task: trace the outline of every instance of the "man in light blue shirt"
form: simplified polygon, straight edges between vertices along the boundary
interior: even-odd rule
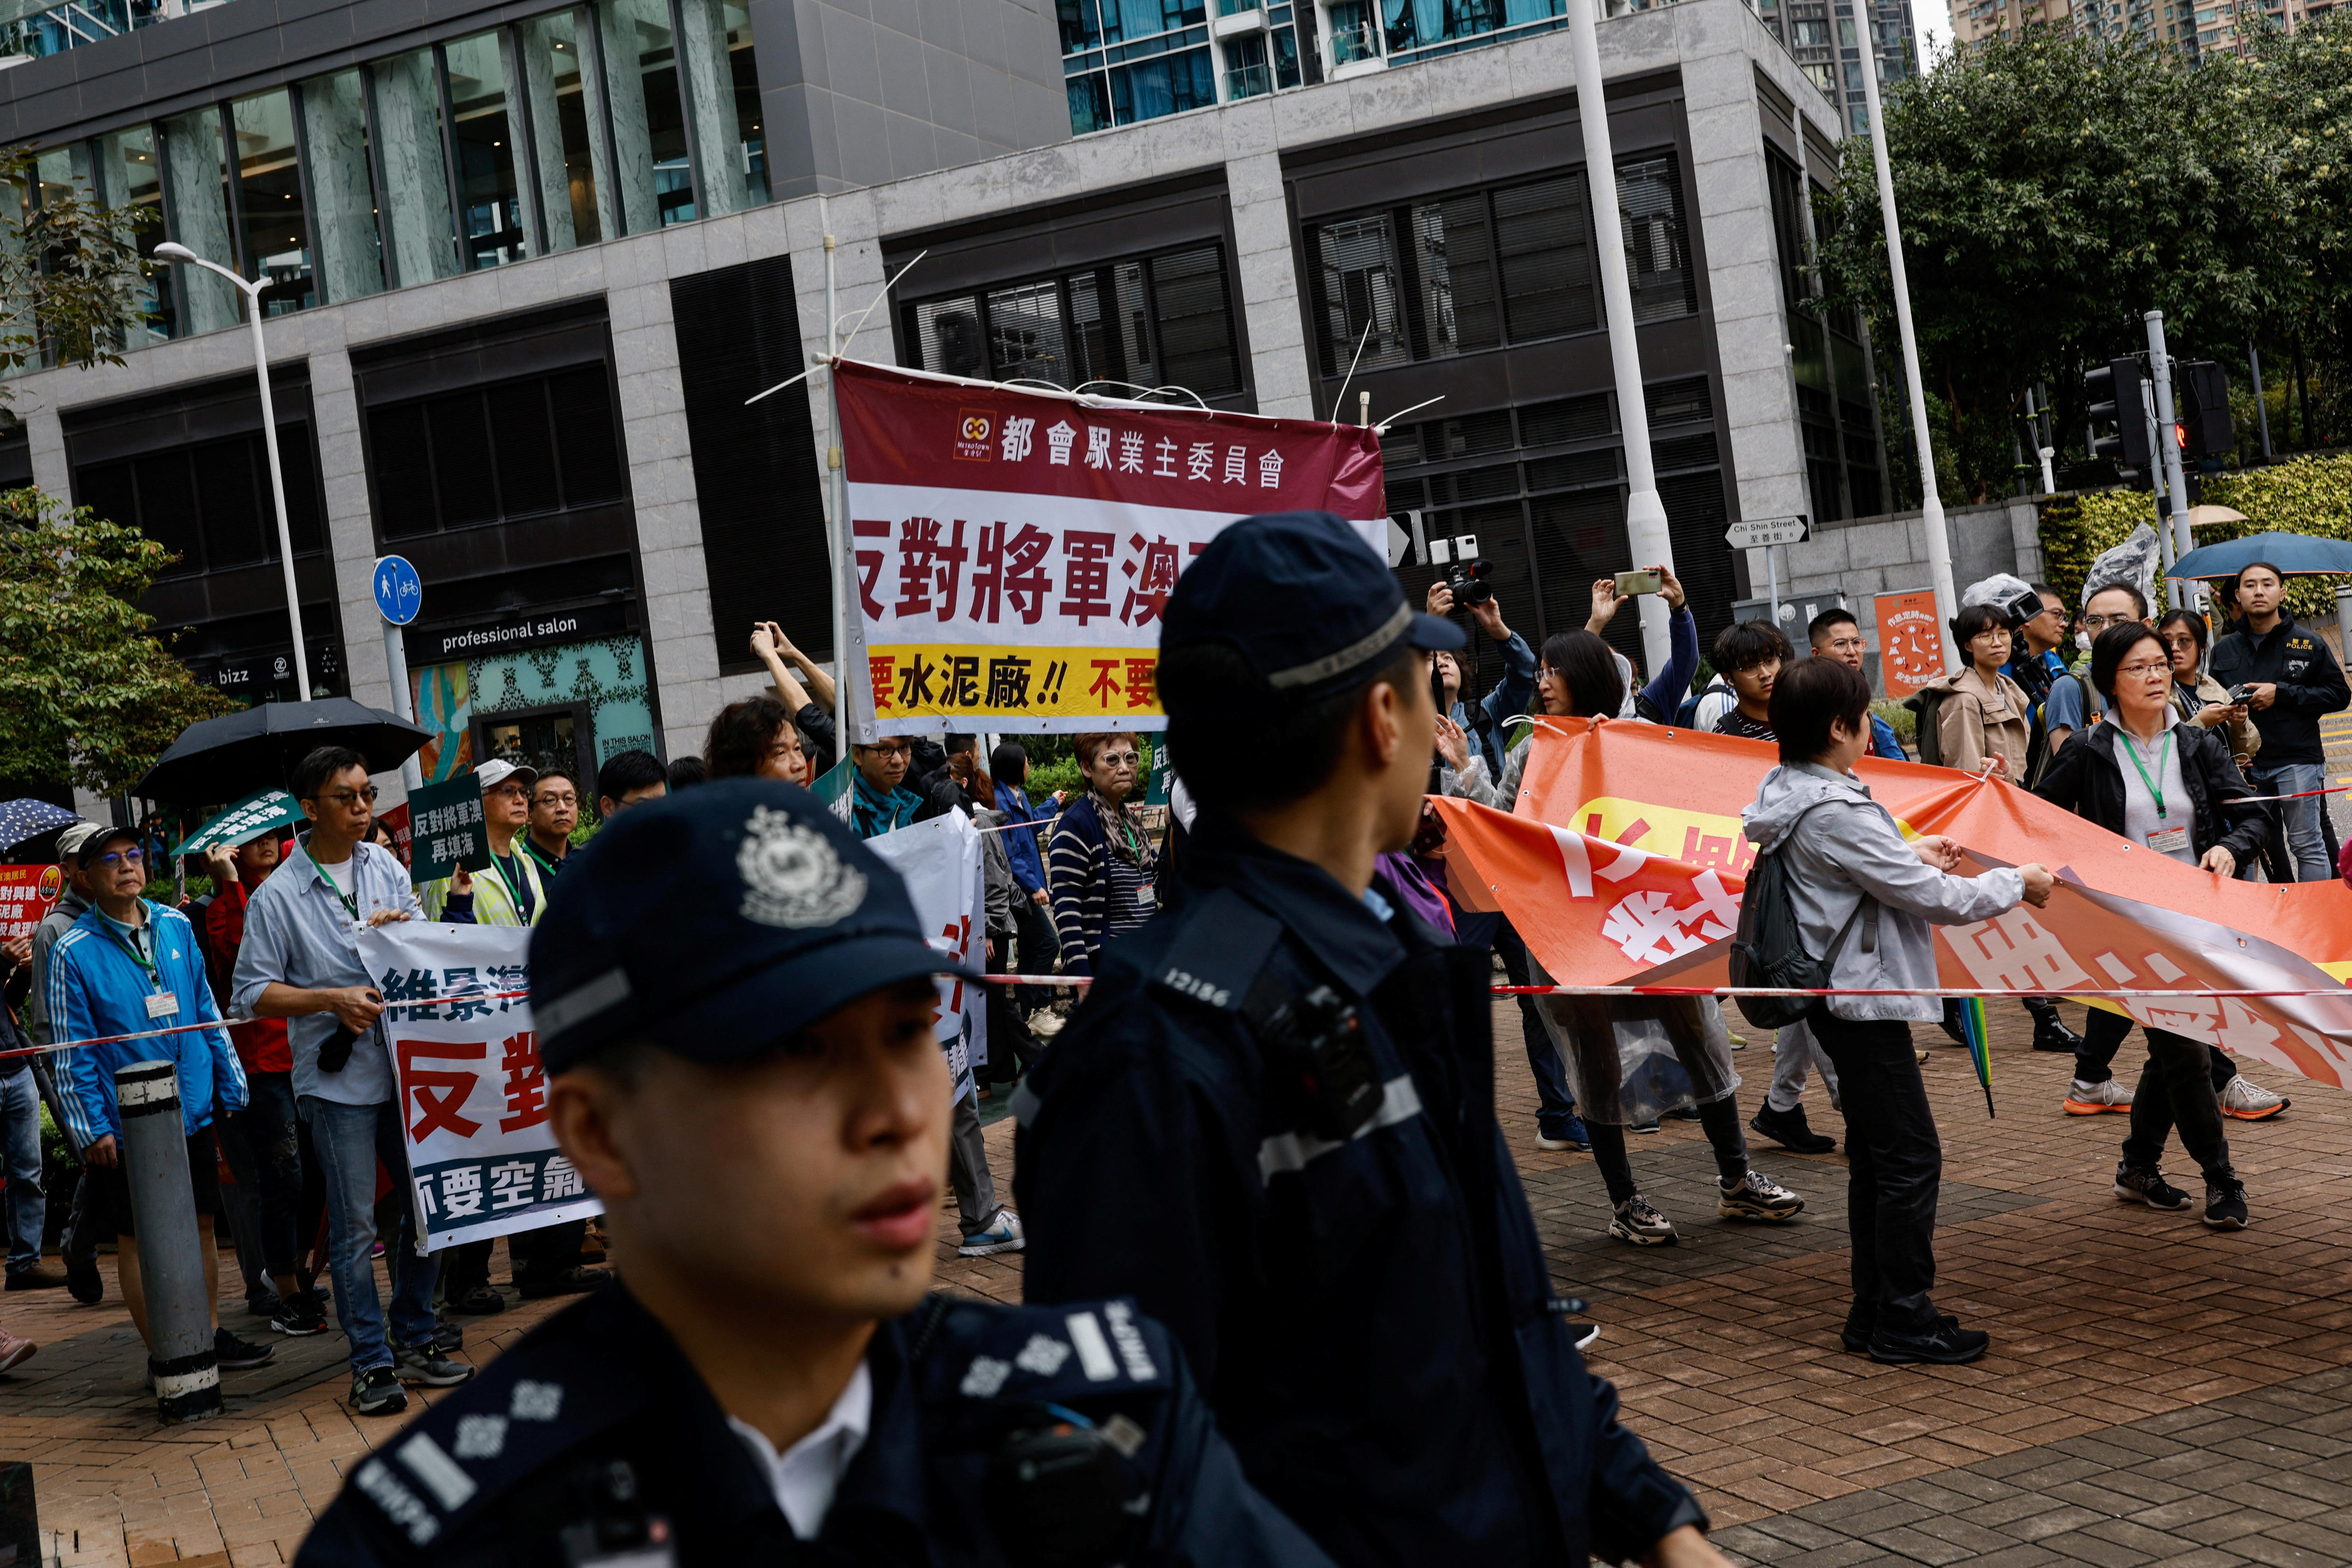
[[[310,836],[251,896],[232,984],[231,1008],[236,1016],[287,1018],[298,1113],[310,1126],[327,1190],[331,1260],[339,1319],[351,1344],[353,1408],[362,1415],[394,1414],[405,1408],[404,1380],[439,1387],[464,1382],[475,1370],[439,1351],[432,1301],[438,1259],[415,1255],[412,1208],[404,1201],[399,1236],[385,1239],[394,1281],[389,1343],[373,1274],[375,1172],[378,1160],[404,1188],[411,1178],[398,1088],[380,1018],[384,1005],[358,954],[357,935],[368,926],[423,917],[405,869],[392,852],[365,841],[375,796],[363,757],[344,747],[316,748],[299,764],[291,784],[312,826]]]

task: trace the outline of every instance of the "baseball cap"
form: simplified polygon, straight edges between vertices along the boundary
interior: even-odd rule
[[[1225,643],[1249,661],[1272,695],[1310,698],[1339,690],[1381,669],[1404,646],[1434,651],[1459,650],[1467,640],[1464,630],[1446,620],[1412,611],[1386,562],[1346,520],[1319,510],[1244,517],[1220,531],[1180,578],[1162,614],[1161,652],[1209,643]]]
[[[539,776],[538,769],[503,758],[495,758],[483,764],[475,770],[480,789],[486,793],[518,777],[527,787],[534,785]]]
[[[606,1044],[635,1037],[707,1066],[751,1062],[852,999],[907,979],[941,975],[981,978],[928,943],[902,879],[809,790],[771,779],[736,777],[635,807],[608,822],[568,863],[530,941],[530,996],[540,1051],[548,1071],[561,1071]]]
[[[108,830],[101,824],[87,821],[78,821],[65,828],[59,834],[58,844],[60,856],[73,856],[79,858],[93,838]]]
[[[96,825],[90,832],[84,836],[75,852],[80,859],[89,860],[102,852],[107,845],[118,839],[127,841],[134,844],[139,843],[139,834],[131,828],[110,825]]]

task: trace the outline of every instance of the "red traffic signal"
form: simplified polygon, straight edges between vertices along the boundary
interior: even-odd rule
[[[2189,445],[2189,435],[2185,424],[2176,422],[2172,427],[2178,445],[2185,451]]]

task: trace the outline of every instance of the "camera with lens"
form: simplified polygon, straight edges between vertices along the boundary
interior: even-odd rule
[[[1445,582],[1452,591],[1456,608],[1470,609],[1486,603],[1494,598],[1494,587],[1487,579],[1492,567],[1486,559],[1479,559],[1467,562],[1456,561],[1448,568]]]
[[[2043,613],[2045,608],[2039,592],[2026,588],[2006,598],[1990,601],[1990,606],[2001,618],[2008,630],[2014,632],[2026,622]]]

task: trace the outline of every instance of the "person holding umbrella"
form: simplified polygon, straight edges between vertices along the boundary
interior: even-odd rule
[[[2332,875],[2320,820],[2326,758],[2318,719],[2352,705],[2352,690],[2334,655],[2316,633],[2299,626],[2285,610],[2285,571],[2266,559],[2242,566],[2235,577],[2236,600],[2245,615],[2239,627],[2217,641],[2210,673],[2228,691],[2247,687],[2247,702],[2263,745],[2247,775],[2256,795],[2299,797],[2278,801],[2277,810],[2298,882],[2325,881]]]

